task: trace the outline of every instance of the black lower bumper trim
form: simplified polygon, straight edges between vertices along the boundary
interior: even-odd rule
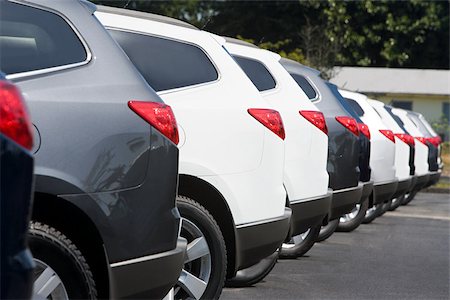
[[[398,182],[397,180],[386,183],[380,184],[374,184],[374,205],[376,204],[380,204],[388,201],[392,199],[392,197],[396,191],[397,190]]]
[[[429,181],[430,177],[430,176],[429,172],[428,174],[422,175],[415,177],[417,178],[416,182],[414,186],[411,190],[412,191],[417,192],[424,188]]]
[[[430,172],[429,175],[429,179],[427,183],[425,184],[424,188],[429,187],[437,183],[439,180],[441,176],[441,171],[437,171],[433,172]]]
[[[182,267],[183,267],[187,242],[184,238],[179,238],[175,249],[169,251],[127,261],[112,264],[110,269],[112,296],[109,298],[135,298],[160,299],[164,297],[173,286],[177,283]]]
[[[290,208],[286,208],[283,216],[274,220],[253,225],[248,225],[236,228],[236,271],[249,267],[257,263],[262,259],[272,254],[281,244],[284,240],[289,230],[290,218],[292,213]]]
[[[351,212],[355,205],[359,203],[363,192],[363,188],[364,184],[361,182],[359,182],[358,186],[339,190],[333,190],[332,204],[330,212],[330,220],[334,220],[347,213]]]
[[[363,182],[363,189],[360,201],[360,204],[367,198],[369,197],[373,190],[374,182],[372,181],[366,181],[368,182]]]
[[[290,208],[292,209],[292,213],[290,227],[290,235],[297,235],[304,232],[313,226],[320,225],[329,213],[333,194],[332,190],[330,189],[327,194],[323,195],[319,197],[312,198],[301,201],[292,201],[290,204]]]
[[[393,194],[392,199],[397,198],[403,195],[409,190],[410,190],[412,183],[413,180],[411,176],[410,178],[406,179],[407,180],[398,181],[397,189],[395,193]]]

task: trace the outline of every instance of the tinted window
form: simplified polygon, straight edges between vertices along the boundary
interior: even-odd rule
[[[355,100],[347,98],[344,99],[346,99],[348,103],[360,118],[362,116],[364,115],[364,111],[361,107]]]
[[[53,13],[39,9],[6,1],[0,1],[0,69],[7,74],[17,73],[42,69],[70,64],[85,61],[87,56],[85,49],[80,41],[69,25],[59,16]]]
[[[213,81],[218,78],[218,74],[213,64],[202,50],[196,46],[180,42],[152,36],[114,30],[109,30],[111,34],[121,46],[131,60],[147,81],[156,91],[160,91],[189,86]]]
[[[400,127],[406,134],[409,134],[404,125],[403,121],[397,115],[392,112],[392,107],[385,105],[384,107],[386,111],[387,111]]]
[[[442,105],[443,114],[447,120],[450,120],[450,103],[446,102],[445,101]]]
[[[313,100],[317,98],[317,94],[315,90],[309,82],[304,76],[298,74],[292,73],[291,75],[293,78],[305,93],[310,100]]]
[[[407,110],[412,110],[412,102],[410,101],[401,101],[393,100],[392,102],[392,106],[396,108],[399,108]]]
[[[250,59],[237,56],[233,56],[235,60],[240,66],[256,87],[259,91],[263,91],[268,90],[275,88],[276,84],[275,80],[265,66],[261,63],[255,60]]]

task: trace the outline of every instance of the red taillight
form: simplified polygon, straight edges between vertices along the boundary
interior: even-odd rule
[[[163,103],[156,102],[134,101],[128,101],[128,106],[137,114],[174,143],[174,144],[178,144],[179,140],[178,130],[176,120],[171,107]]]
[[[322,112],[316,111],[299,111],[300,115],[301,115],[307,120],[318,128],[326,134],[328,134],[328,129],[326,123],[325,118]]]
[[[362,123],[357,123],[359,131],[363,134],[370,140],[371,137],[369,128],[366,124]]]
[[[415,139],[416,139],[422,143],[423,144],[428,146],[427,143],[427,138],[423,137],[415,137]]]
[[[359,136],[359,131],[356,120],[354,118],[345,116],[339,116],[335,119],[340,123],[346,128],[354,134],[354,135]]]
[[[435,137],[428,138],[428,141],[434,145],[436,147],[438,147],[440,144],[442,140],[441,139],[439,136],[435,136]]]
[[[405,143],[412,146],[415,144],[414,139],[413,137],[407,134],[396,134],[394,135]]]
[[[395,138],[394,133],[390,130],[379,130],[380,132],[381,133],[390,140],[395,143]]]
[[[285,138],[285,132],[284,127],[281,116],[278,111],[270,109],[263,109],[251,108],[253,109],[248,109],[248,113],[258,121],[266,127],[277,135],[284,140]]]
[[[31,150],[33,145],[33,139],[30,120],[28,112],[25,106],[20,92],[13,84],[6,82],[0,82],[0,132],[15,141],[15,142],[29,150]]]

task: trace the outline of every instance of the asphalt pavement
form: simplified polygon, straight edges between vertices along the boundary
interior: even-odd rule
[[[399,207],[396,211],[387,213],[370,224],[361,226],[352,233],[336,233],[324,242],[315,244],[305,257],[294,260],[279,260],[273,271],[259,284],[246,288],[228,288],[224,289],[221,299],[392,299],[450,299],[449,285],[450,253],[449,247],[450,239],[450,194],[419,193],[409,205]]]

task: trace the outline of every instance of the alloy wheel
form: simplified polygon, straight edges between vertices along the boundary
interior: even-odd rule
[[[38,259],[34,259],[36,266],[34,273],[34,283],[32,299],[35,300],[51,299],[55,299],[62,300],[69,299],[66,289],[61,279],[55,271],[48,265],[44,262]]]

